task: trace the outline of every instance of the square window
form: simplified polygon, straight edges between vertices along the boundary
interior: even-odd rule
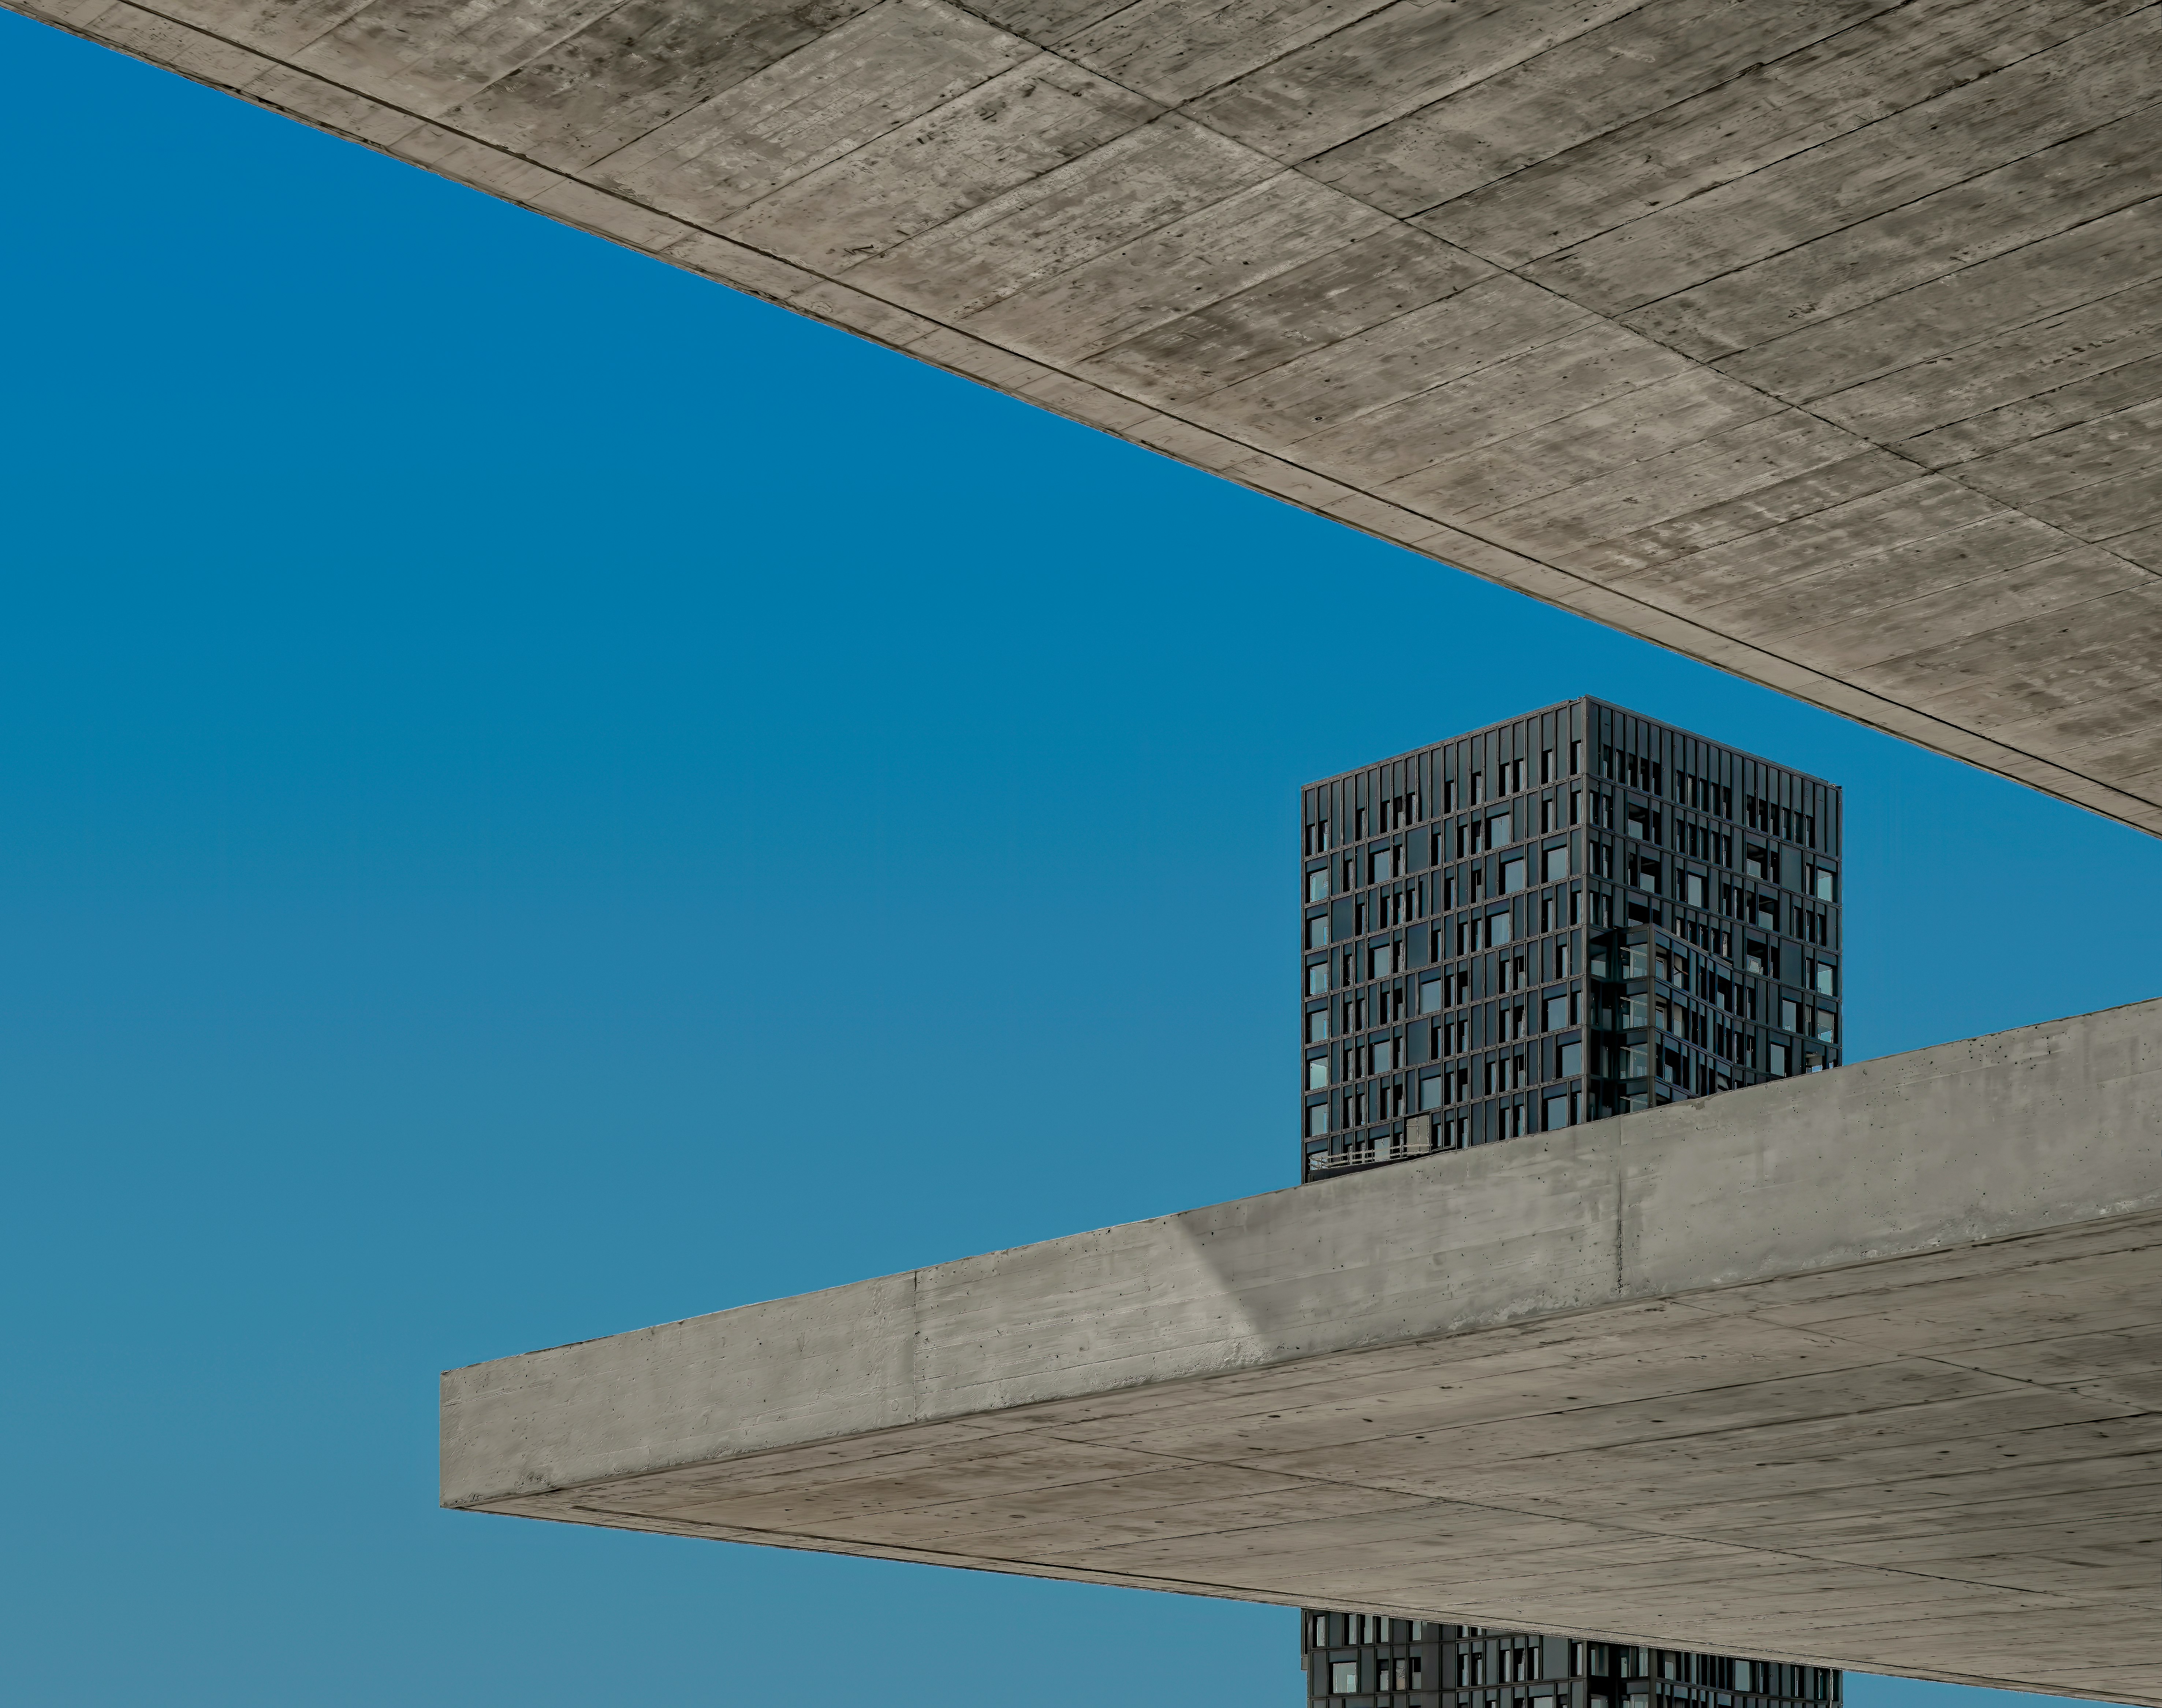
[[[1544,1126],[1547,1130],[1551,1131],[1573,1125],[1574,1121],[1574,1094],[1563,1092],[1547,1096],[1544,1099]]]
[[[1527,886],[1527,860],[1520,856],[1505,860],[1501,863],[1500,890],[1502,894],[1516,893]]]
[[[1509,911],[1505,909],[1486,916],[1486,946],[1506,944],[1512,939],[1512,919]]]
[[[1399,970],[1401,946],[1392,942],[1374,946],[1369,949],[1367,958],[1367,977],[1373,978],[1389,976]]]
[[[1836,969],[1831,964],[1821,961],[1816,964],[1815,973],[1815,988],[1820,994],[1836,996]]]
[[[1307,969],[1307,990],[1309,995],[1324,995],[1329,990],[1329,967],[1326,960],[1312,964]]]
[[[1791,1073],[1789,1046],[1783,1042],[1773,1042],[1768,1046],[1767,1057],[1768,1071],[1777,1076],[1787,1076]]]
[[[1658,861],[1646,859],[1639,863],[1638,885],[1641,889],[1655,893],[1660,892],[1663,868]]]
[[[1561,1045],[1557,1053],[1557,1072],[1560,1077],[1574,1077],[1582,1073],[1583,1046],[1580,1040],[1572,1040]]]
[[[1309,949],[1325,948],[1329,943],[1329,917],[1325,914],[1318,914],[1308,919],[1305,947]]]
[[[1329,889],[1327,867],[1315,868],[1307,875],[1308,889],[1307,895],[1308,901],[1319,901],[1327,899]]]
[[[1308,1105],[1305,1114],[1305,1135],[1309,1137],[1324,1135],[1329,1131],[1329,1110],[1328,1103],[1324,1101]]]
[[[1397,850],[1392,847],[1375,851],[1369,855],[1369,883],[1377,883],[1385,881],[1398,875]]]
[[[1829,901],[1836,900],[1836,880],[1835,872],[1819,866],[1814,872],[1813,891],[1816,899]]]
[[[1561,1030],[1575,1022],[1574,999],[1571,994],[1564,992],[1548,996],[1544,1001],[1544,1029],[1549,1031]]]
[[[1569,848],[1565,843],[1545,849],[1543,859],[1543,881],[1553,882],[1566,878],[1569,874]]]
[[[1309,1043],[1324,1042],[1329,1036],[1329,1014],[1326,1007],[1308,1011],[1306,1017],[1306,1037]]]
[[[1687,905],[1700,908],[1707,906],[1705,879],[1700,874],[1687,873],[1683,875],[1683,898]]]
[[[1326,1054],[1309,1058],[1307,1063],[1307,1086],[1309,1090],[1324,1089],[1329,1084],[1329,1058]]]
[[[1329,1693],[1338,1695],[1353,1695],[1357,1693],[1359,1686],[1359,1663],[1355,1660],[1332,1662],[1330,1668]]]
[[[1422,1076],[1418,1086],[1418,1108],[1422,1112],[1442,1108],[1444,1099],[1444,1078],[1439,1073]]]
[[[1444,1005],[1442,980],[1438,977],[1430,977],[1422,980],[1418,987],[1418,1013],[1425,1014],[1440,1011]]]

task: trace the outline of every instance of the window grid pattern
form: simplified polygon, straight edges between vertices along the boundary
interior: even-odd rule
[[[1841,1058],[1841,791],[1828,782],[1589,697],[1564,703],[1307,786],[1302,811],[1302,1152],[1304,1178],[1537,1132],[1837,1065]]]
[[[1301,1615],[1301,1648],[1311,1708],[1794,1708],[1841,1703],[1844,1679],[1839,1670],[1754,1658],[1578,1641],[1547,1634],[1310,1609]]]

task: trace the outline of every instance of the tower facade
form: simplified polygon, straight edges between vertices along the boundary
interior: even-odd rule
[[[1841,791],[1823,780],[1595,699],[1582,697],[1308,785],[1302,792],[1300,1118],[1303,1178],[1500,1140],[1838,1065],[1841,1046]]]
[[[1303,1179],[1546,1131],[1836,1065],[1841,1060],[1841,791],[1825,781],[1592,698],[1548,708],[1310,785],[1302,792],[1300,1115]],[[1834,1669],[1313,1608],[1300,1616],[1309,1708],[1794,1708],[1841,1702],[1843,1679]]]
[[[1302,1644],[1310,1708],[1815,1708],[1842,1701],[1843,1679],[1836,1669],[1675,1650],[1578,1641],[1538,1633],[1350,1613],[1308,1611],[1302,1615]]]

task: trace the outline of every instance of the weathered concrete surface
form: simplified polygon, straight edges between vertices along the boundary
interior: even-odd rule
[[[2149,829],[2162,832],[2162,7],[2128,0],[7,0],[14,8],[838,325],[1622,629]]]
[[[2162,1704],[2162,1001],[1896,1057],[1804,1079],[450,1372],[443,1382],[443,1502],[496,1512],[1264,1601],[1394,1611]]]

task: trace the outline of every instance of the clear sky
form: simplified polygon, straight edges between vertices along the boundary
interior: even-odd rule
[[[5,14],[0,17],[8,242],[0,649],[0,1255],[11,1486],[0,1571],[0,1697],[34,1705],[733,1704],[1293,1708],[1293,1618],[1282,1611],[441,1513],[433,1505],[438,1370],[1287,1184],[1292,1180],[1298,784],[1568,695],[1592,692],[1828,776],[1848,789],[1850,1050],[1862,1057],[2154,995],[2162,985],[2162,846],[619,249]],[[1862,1708],[1963,1708],[1974,1694],[1856,1680]]]

